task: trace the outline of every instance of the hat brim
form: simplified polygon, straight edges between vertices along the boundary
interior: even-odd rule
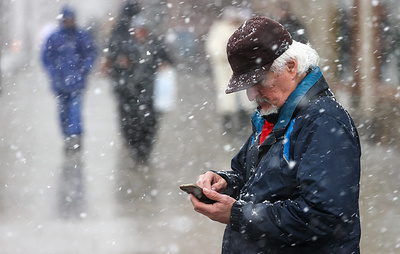
[[[226,94],[228,94],[239,91],[248,89],[249,88],[255,85],[261,81],[266,74],[270,68],[272,64],[272,62],[268,64],[256,69],[246,73],[240,74],[233,74],[230,79],[228,83],[228,85],[225,91]]]

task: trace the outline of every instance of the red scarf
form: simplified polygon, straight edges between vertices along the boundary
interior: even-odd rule
[[[274,126],[274,124],[267,121],[264,122],[266,123],[264,123],[260,138],[260,142],[259,145],[261,145],[269,134],[273,128]]]

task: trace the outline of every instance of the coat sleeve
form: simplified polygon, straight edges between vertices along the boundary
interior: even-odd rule
[[[45,42],[42,50],[41,59],[43,64],[45,68],[49,73],[52,77],[54,75],[55,69],[56,67],[54,61],[54,47],[53,36],[50,36]]]
[[[293,137],[296,141],[292,148],[293,155],[292,160],[296,164],[294,170],[297,170],[296,179],[300,194],[294,199],[281,200],[272,203],[267,200],[261,203],[257,203],[237,201],[234,205],[231,212],[231,225],[232,229],[240,232],[252,239],[263,239],[268,242],[287,244],[304,244],[308,242],[343,234],[351,234],[350,229],[353,228],[354,218],[358,216],[358,202],[360,171],[360,147],[357,133],[337,119],[325,115],[314,121],[310,121],[297,133],[298,137]]]
[[[88,74],[91,69],[93,68],[95,61],[97,57],[97,49],[94,41],[90,33],[85,32],[81,32],[81,41],[82,61],[81,73],[84,75]]]
[[[156,37],[156,42],[155,42],[157,46],[157,53],[158,57],[157,58],[158,64],[167,63],[171,65],[175,64],[174,63],[174,59],[173,59],[169,49],[163,38],[161,36],[157,38]]]
[[[253,136],[251,136],[232,160],[231,165],[232,171],[221,171],[217,173],[224,178],[227,182],[227,189],[226,194],[234,198],[238,198],[240,191],[244,185],[245,181],[246,172],[246,167],[245,162],[247,154],[247,150],[251,140]]]

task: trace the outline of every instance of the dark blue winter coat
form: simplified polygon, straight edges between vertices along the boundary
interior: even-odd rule
[[[87,75],[92,68],[94,64],[97,54],[96,48],[93,40],[90,34],[88,32],[75,28],[69,29],[61,28],[49,36],[45,44],[42,54],[42,61],[51,78],[51,85],[56,94],[68,94],[73,92],[80,91],[85,88]]]
[[[230,224],[226,228],[223,243],[223,253],[308,253],[323,254],[327,253],[340,254],[359,253],[360,227],[358,200],[359,196],[360,164],[361,151],[357,130],[349,114],[336,101],[318,67],[305,77],[280,110],[278,121],[263,143],[259,146],[259,136],[264,120],[257,111],[252,117],[253,133],[232,161],[232,170],[218,173],[227,180],[228,186],[227,194],[237,199],[231,210]]]

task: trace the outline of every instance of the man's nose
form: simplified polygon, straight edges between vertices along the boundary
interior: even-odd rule
[[[247,98],[248,96],[249,101],[253,101],[256,97],[258,93],[258,89],[257,91],[256,86],[253,86],[249,88],[246,90]]]

